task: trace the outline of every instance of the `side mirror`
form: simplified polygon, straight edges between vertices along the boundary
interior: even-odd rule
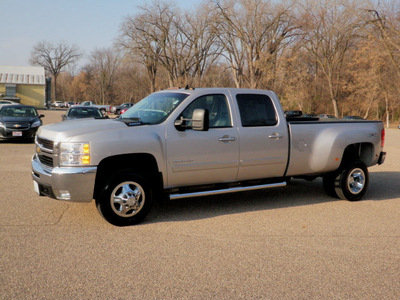
[[[198,131],[208,131],[209,129],[209,111],[205,109],[196,109],[193,111],[192,122],[192,129]]]
[[[195,109],[193,112],[192,119],[185,119],[181,116],[179,119],[175,120],[175,126],[178,131],[184,131],[187,129],[192,129],[198,131],[208,131],[209,129],[209,111],[205,109]],[[186,124],[186,121],[191,121],[191,126]]]
[[[40,113],[39,118],[42,118],[46,116],[44,114],[41,114]]]

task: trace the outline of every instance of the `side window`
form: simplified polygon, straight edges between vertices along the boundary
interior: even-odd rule
[[[271,99],[267,95],[257,94],[238,94],[236,97],[240,113],[241,121],[243,127],[266,126],[272,126],[277,124],[277,120],[276,113],[274,106]]]
[[[199,108],[203,109],[207,109],[209,112],[209,128],[232,127],[231,121],[230,114],[226,98],[224,95],[217,94],[215,95],[210,95],[202,96],[196,99],[190,104],[186,108],[181,115],[185,119],[191,119],[193,114],[194,110]],[[191,121],[187,121],[185,125],[191,126]]]

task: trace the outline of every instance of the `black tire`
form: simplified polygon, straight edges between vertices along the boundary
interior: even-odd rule
[[[331,172],[333,173],[329,173],[323,176],[323,187],[325,191],[327,194],[328,195],[335,198],[338,198],[338,196],[335,190],[335,184],[336,178],[338,174],[337,172]]]
[[[105,187],[96,200],[96,206],[99,212],[105,220],[114,225],[119,226],[127,226],[137,224],[144,220],[147,215],[150,211],[152,204],[152,191],[146,179],[139,175],[131,173],[123,173],[110,176],[111,180]]]
[[[369,175],[367,167],[362,161],[355,161],[350,163],[336,176],[335,181],[335,191],[338,197],[343,200],[356,201],[360,200],[365,194],[367,190],[369,182]]]

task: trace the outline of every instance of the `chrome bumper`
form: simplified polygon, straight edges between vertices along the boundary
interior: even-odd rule
[[[65,200],[73,202],[89,202],[93,200],[94,187],[97,167],[60,167],[50,168],[42,165],[39,161],[35,154],[32,159],[31,168],[32,166],[32,179],[33,177],[35,191],[41,196],[46,196],[60,200]]]

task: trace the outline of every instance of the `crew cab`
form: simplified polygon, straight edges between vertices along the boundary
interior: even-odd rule
[[[384,162],[386,154],[383,150],[385,133],[382,122],[362,120],[334,121],[321,120],[317,118],[285,117],[277,95],[272,91],[248,89],[213,88],[165,90],[153,93],[136,104],[119,118],[103,120],[81,120],[51,124],[39,128],[36,140],[36,152],[32,159],[32,175],[35,190],[39,195],[67,201],[88,202],[94,199],[98,210],[105,220],[117,226],[131,225],[141,222],[150,211],[153,201],[166,198],[175,199],[284,186],[293,177],[311,179],[322,177],[325,190],[329,195],[352,201],[361,199],[367,190],[369,180],[368,167]]]

